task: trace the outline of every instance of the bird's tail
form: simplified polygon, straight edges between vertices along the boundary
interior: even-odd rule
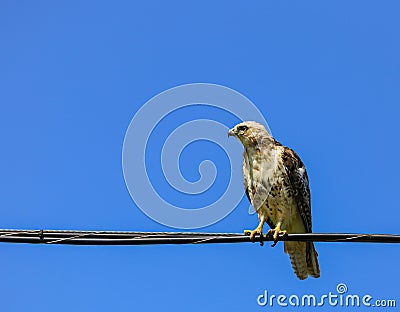
[[[293,269],[297,277],[302,280],[305,279],[310,275],[316,278],[320,277],[320,271],[317,257],[319,257],[315,250],[314,246],[312,242],[284,241],[284,249],[285,253],[288,253],[290,258]]]
[[[313,242],[307,242],[306,250],[307,256],[306,255],[307,262],[307,266],[308,274],[312,276],[312,277],[319,278],[320,276],[320,270],[318,260],[318,254],[315,249]]]

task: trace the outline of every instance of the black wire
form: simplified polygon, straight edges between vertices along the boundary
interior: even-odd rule
[[[91,245],[144,245],[167,244],[192,244],[225,243],[261,242],[261,238],[257,235],[252,241],[248,235],[236,233],[205,233],[183,232],[125,232],[103,231],[79,231],[57,230],[0,230],[0,242],[11,243],[52,244]],[[341,233],[307,233],[305,234],[289,234],[278,238],[279,241],[303,241],[326,242],[357,242],[380,243],[400,243],[400,235],[388,234],[363,234]],[[272,235],[264,235],[262,241],[273,241]]]

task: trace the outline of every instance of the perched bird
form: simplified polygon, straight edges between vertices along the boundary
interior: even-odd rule
[[[255,230],[245,230],[253,240],[257,233],[262,237],[263,226],[265,222],[271,227],[267,234],[273,235],[275,247],[279,236],[289,233],[312,233],[310,192],[309,183],[305,166],[297,154],[291,149],[282,145],[271,136],[261,124],[253,121],[247,121],[238,124],[228,132],[228,136],[233,136],[239,139],[244,147],[243,157],[244,159],[242,167],[245,191],[250,202],[258,214],[259,224]],[[284,250],[289,256],[295,273],[300,280],[306,279],[309,275],[318,278],[320,274],[318,255],[312,242],[284,241]]]

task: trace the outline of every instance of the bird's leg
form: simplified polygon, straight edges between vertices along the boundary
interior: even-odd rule
[[[259,224],[256,229],[252,230],[246,230],[243,232],[247,235],[250,235],[250,239],[253,240],[254,240],[255,235],[258,234],[260,235],[260,245],[263,246],[263,235],[262,231],[263,229],[263,225],[265,221],[264,219],[261,219]]]
[[[273,242],[272,247],[276,246],[276,245],[278,241],[278,237],[279,235],[283,235],[283,236],[287,235],[287,231],[282,231],[281,228],[281,222],[279,222],[275,225],[277,226],[273,229],[270,229],[267,234],[269,235],[273,235],[274,243]]]

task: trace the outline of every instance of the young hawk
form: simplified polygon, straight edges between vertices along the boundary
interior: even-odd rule
[[[228,136],[233,136],[239,139],[244,147],[243,177],[246,194],[257,213],[260,222],[257,228],[252,231],[246,230],[245,233],[249,233],[252,239],[257,234],[262,235],[262,230],[265,221],[270,227],[269,234],[273,234],[275,247],[279,234],[294,233],[312,233],[310,193],[308,178],[306,169],[299,157],[292,149],[283,146],[272,137],[261,124],[251,121],[247,121],[237,125],[229,131]],[[317,253],[312,242],[284,241],[284,251],[289,254],[293,269],[299,279],[306,279],[309,275],[318,278],[320,274]]]

